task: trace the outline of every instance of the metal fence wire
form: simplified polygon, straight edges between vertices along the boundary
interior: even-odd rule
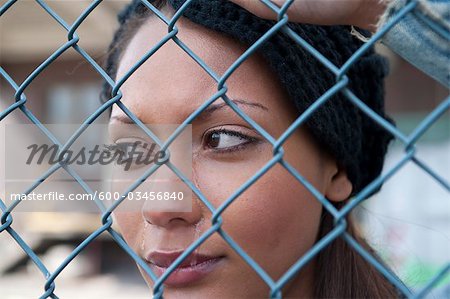
[[[346,232],[346,216],[366,198],[372,191],[391,178],[406,164],[413,162],[450,193],[450,183],[434,171],[416,156],[416,143],[424,134],[450,107],[450,97],[446,98],[426,117],[420,123],[410,135],[406,135],[369,108],[348,88],[349,80],[346,73],[355,61],[401,19],[414,11],[418,1],[410,1],[395,17],[373,36],[339,68],[333,64],[287,26],[288,18],[286,12],[293,0],[287,1],[280,9],[268,0],[259,0],[278,14],[278,20],[275,25],[237,59],[222,76],[218,76],[177,37],[178,29],[175,23],[193,0],[187,0],[171,19],[167,18],[150,3],[145,0],[140,1],[167,24],[168,31],[166,36],[132,67],[122,78],[114,81],[90,55],[78,45],[80,39],[76,31],[83,22],[96,8],[102,1],[94,0],[71,25],[64,20],[43,0],[35,0],[41,7],[67,31],[67,41],[40,65],[21,83],[16,83],[5,70],[0,67],[0,73],[15,91],[15,102],[0,114],[0,122],[17,108],[53,142],[60,146],[61,151],[69,148],[86,129],[103,113],[114,105],[118,106],[150,137],[159,143],[165,151],[183,130],[188,125],[207,107],[220,98],[243,119],[273,145],[273,157],[255,174],[217,208],[213,206],[197,187],[188,179],[167,159],[165,163],[194,193],[212,213],[211,227],[192,244],[188,248],[168,269],[161,277],[157,277],[143,260],[129,247],[120,234],[112,228],[113,220],[111,213],[139,184],[157,170],[160,165],[154,165],[121,196],[121,200],[117,201],[110,208],[105,208],[97,198],[95,200],[101,212],[102,225],[81,242],[54,272],[50,272],[32,249],[13,228],[14,210],[21,202],[17,200],[8,207],[4,199],[0,199],[1,218],[0,233],[9,234],[28,256],[45,277],[44,291],[40,298],[57,298],[55,280],[76,256],[101,234],[107,232],[117,243],[154,281],[154,298],[162,298],[164,289],[163,282],[184,259],[213,234],[219,234],[227,244],[248,263],[270,288],[270,298],[282,298],[281,290],[286,283],[322,250],[337,238],[343,238],[347,243],[380,272],[408,298],[424,298],[450,270],[450,263],[446,265],[418,292],[413,293]],[[283,158],[283,143],[313,113],[331,97],[337,93],[342,93],[352,103],[396,138],[404,148],[404,156],[396,165],[377,178],[347,203],[342,209],[338,210]],[[235,199],[272,167],[278,163],[307,188],[334,218],[334,228],[289,268],[279,280],[274,280],[221,228],[223,223],[221,215]],[[297,43],[310,53],[336,76],[335,84],[294,121],[279,139],[275,139],[261,128],[227,97],[227,80],[234,71],[268,39],[277,31],[281,31],[292,37],[292,43]],[[217,92],[184,121],[164,144],[121,102],[122,94],[120,88],[134,72],[169,40],[172,40],[209,74],[217,83]],[[61,144],[27,107],[26,89],[40,73],[66,51],[71,48],[78,52],[112,88],[111,98],[88,117],[67,143]],[[68,166],[61,163],[49,169],[23,193],[28,195],[58,169],[63,168],[75,179],[86,192],[94,194],[88,185]],[[0,8],[0,17],[18,1],[10,0]]]

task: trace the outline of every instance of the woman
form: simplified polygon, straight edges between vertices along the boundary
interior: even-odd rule
[[[276,163],[229,206],[222,214],[223,223],[221,227],[275,282],[300,258],[334,228],[334,218],[313,194],[281,165]],[[283,158],[338,210],[345,205],[349,198],[359,192],[380,174],[387,146],[392,136],[349,102],[343,95],[337,93],[321,107],[283,143]],[[299,115],[336,83],[335,75],[283,33],[277,33],[244,62],[226,81],[227,97],[272,137],[277,140]],[[216,209],[273,157],[273,140],[268,140],[219,98],[192,122],[192,181]],[[123,95],[121,102],[145,124],[180,124],[218,90],[217,82],[171,40],[165,44],[128,79],[120,89]],[[217,74],[221,77],[247,48],[273,26],[274,22],[261,19],[230,2],[203,0],[193,1],[176,24],[179,31],[177,36]],[[259,298],[269,296],[270,289],[257,273],[215,232],[164,281],[164,297],[169,298]],[[337,238],[285,284],[282,290],[283,297],[352,298],[390,298],[400,296],[395,287],[357,253],[342,238]],[[138,212],[116,213],[117,222],[127,243],[149,266],[160,277],[182,252],[211,227],[211,212],[194,196],[191,212],[160,212],[144,209]],[[121,79],[133,65],[167,34],[167,26],[139,1],[134,1],[120,16],[120,26],[111,45],[106,70],[115,81]],[[348,87],[374,111],[384,118],[383,97],[383,79],[386,73],[386,62],[371,49],[348,72]],[[323,27],[309,25],[289,24],[291,28],[339,67],[361,46],[361,42],[352,36],[348,27],[340,26]],[[169,18],[185,1],[173,0],[151,2]],[[128,122],[123,110],[114,105],[111,117],[111,124]],[[350,217],[346,227],[347,232],[368,250],[373,252],[356,231]],[[149,286],[153,288],[154,282],[144,270],[140,269]],[[111,99],[111,87],[105,87],[104,98]],[[126,138],[127,134],[123,132],[117,139]]]

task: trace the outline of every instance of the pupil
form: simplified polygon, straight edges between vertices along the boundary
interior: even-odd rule
[[[211,133],[209,145],[212,147],[217,147],[219,144],[220,138],[220,134],[216,133],[213,133],[212,135]]]

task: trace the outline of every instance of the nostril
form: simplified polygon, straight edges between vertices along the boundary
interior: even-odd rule
[[[160,200],[155,202],[165,205],[163,206],[157,206],[151,204],[154,202],[150,201],[145,202],[141,207],[141,213],[144,220],[153,225],[161,227],[171,228],[180,227],[186,227],[196,225],[203,217],[203,210],[200,203],[196,199],[191,202],[184,201],[184,207],[189,203],[189,208],[180,209],[177,202],[173,203],[169,201]]]
[[[182,224],[186,225],[187,222],[186,219],[185,219],[181,217],[176,217],[178,218],[173,218],[169,220],[169,223],[173,225]]]

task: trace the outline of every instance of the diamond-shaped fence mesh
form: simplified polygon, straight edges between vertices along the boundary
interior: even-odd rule
[[[267,0],[260,0],[278,14],[278,20],[274,26],[252,45],[232,64],[222,76],[218,75],[184,43],[178,37],[177,21],[193,1],[188,0],[175,14],[170,20],[148,1],[142,0],[143,4],[163,21],[167,26],[167,34],[119,79],[113,80],[91,56],[79,46],[80,38],[77,34],[77,29],[98,6],[102,0],[93,1],[76,20],[73,24],[69,24],[63,19],[43,0],[36,0],[37,4],[67,32],[67,41],[34,70],[23,82],[17,82],[0,66],[0,74],[15,91],[15,102],[0,113],[0,122],[14,111],[20,111],[54,143],[60,146],[62,151],[70,148],[73,144],[95,120],[114,105],[118,107],[151,138],[161,145],[163,150],[167,149],[185,128],[211,104],[221,99],[237,114],[273,146],[273,157],[249,179],[229,196],[219,207],[215,208],[194,183],[190,180],[171,162],[169,157],[161,164],[155,165],[147,171],[121,195],[121,200],[106,208],[99,200],[95,201],[101,214],[102,225],[87,237],[54,271],[50,272],[38,256],[14,229],[14,211],[21,203],[20,199],[7,207],[5,199],[0,199],[1,218],[0,233],[10,235],[42,273],[46,281],[41,298],[58,298],[55,280],[76,257],[92,242],[103,233],[109,234],[117,243],[154,281],[153,293],[155,298],[161,298],[164,294],[164,282],[168,277],[189,255],[212,235],[217,233],[253,269],[270,288],[269,298],[282,298],[282,287],[322,250],[338,238],[342,238],[367,261],[372,265],[408,298],[424,298],[450,271],[450,263],[442,265],[441,271],[425,285],[423,289],[413,293],[389,270],[360,245],[346,230],[346,216],[380,185],[389,180],[407,163],[414,163],[450,193],[450,183],[417,157],[415,144],[427,131],[450,107],[450,97],[446,99],[426,117],[422,121],[411,134],[406,135],[371,109],[349,89],[349,79],[346,74],[350,67],[389,30],[404,17],[414,11],[418,1],[411,1],[392,19],[340,67],[336,66],[287,26],[288,18],[286,11],[293,1],[287,1],[281,9]],[[396,165],[377,178],[349,201],[344,207],[338,210],[289,163],[284,158],[283,146],[287,139],[319,108],[337,93],[343,94],[348,100],[395,137],[404,147],[404,156]],[[276,281],[226,232],[222,228],[223,222],[222,213],[246,190],[275,165],[281,165],[312,194],[334,218],[334,228],[299,259]],[[335,84],[294,121],[278,140],[272,136],[246,114],[227,95],[227,79],[266,41],[276,32],[283,32],[290,37],[292,43],[297,43],[335,75]],[[211,227],[206,231],[180,255],[164,274],[157,278],[146,262],[139,257],[113,227],[112,213],[139,184],[154,173],[163,164],[167,165],[192,191],[195,195],[212,214]],[[165,142],[161,142],[121,101],[122,97],[121,88],[130,77],[166,43],[171,40],[174,42],[196,62],[217,84],[217,92],[208,99],[180,125]],[[42,72],[67,50],[72,48],[81,55],[111,87],[112,91],[109,99],[91,115],[84,122],[68,141],[62,144],[38,119],[27,106],[26,89]],[[60,163],[49,169],[23,193],[29,194],[56,171],[62,168],[70,174],[86,192],[94,194],[87,183],[82,180],[70,166]],[[0,16],[13,7],[17,0],[9,0],[0,9]]]

